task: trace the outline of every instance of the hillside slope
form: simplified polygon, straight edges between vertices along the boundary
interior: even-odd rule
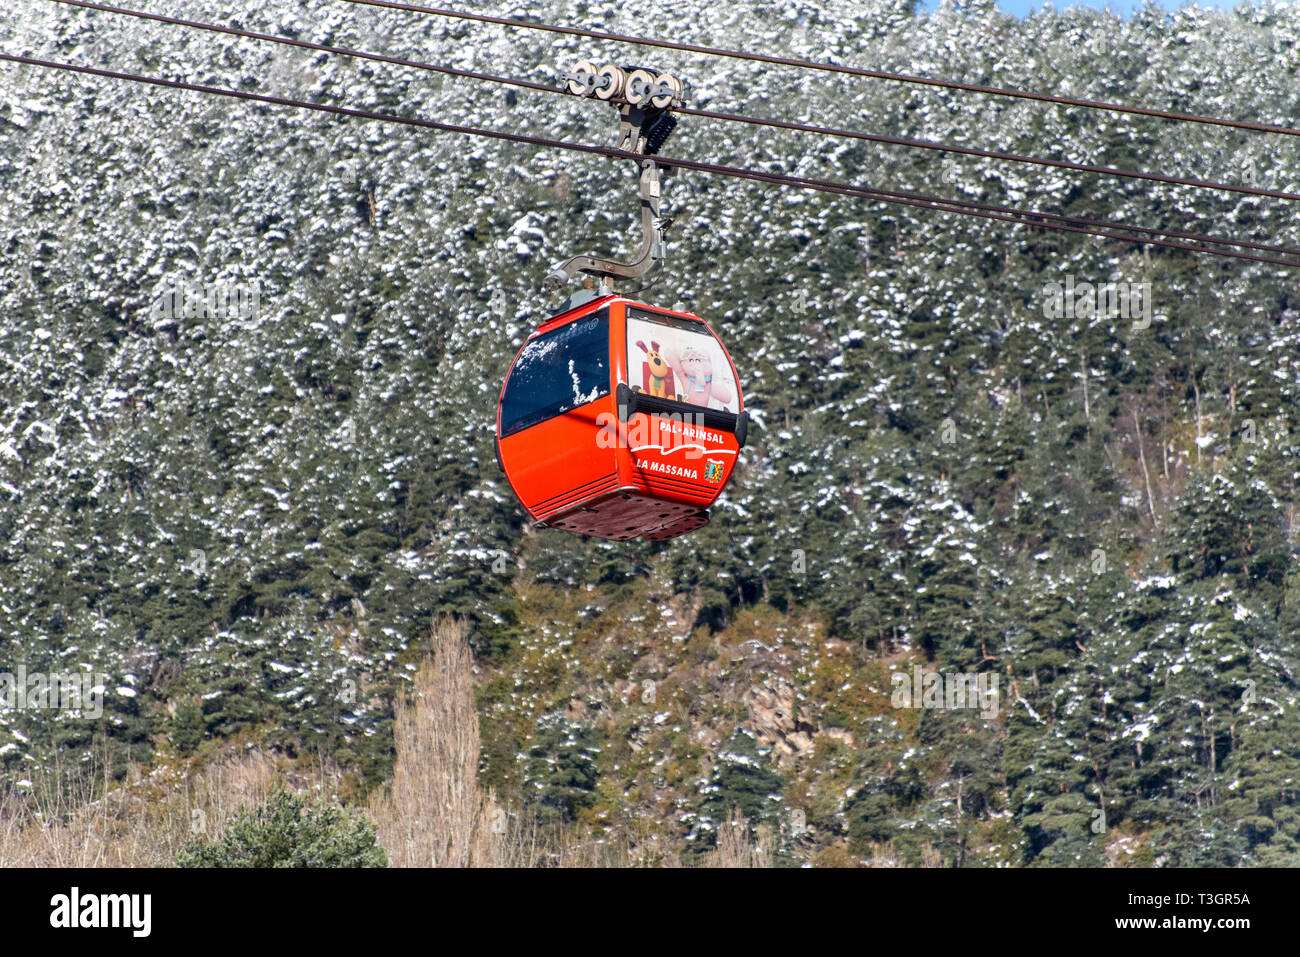
[[[435,615],[467,616],[478,669],[484,779],[517,814],[696,855],[736,807],[782,862],[1300,864],[1296,515],[1300,313],[1292,270],[686,173],[669,178],[670,258],[642,295],[706,315],[734,354],[756,428],[709,527],[669,543],[617,545],[531,529],[493,461],[492,433],[498,384],[523,338],[556,304],[540,287],[548,265],[571,253],[626,249],[633,239],[634,173],[606,160],[2,64],[0,80],[0,669],[107,674],[106,710],[100,719],[0,710],[0,775],[16,791],[103,735],[117,767],[168,764],[244,736],[294,756],[325,752],[369,792],[391,772],[394,711]],[[901,2],[659,3],[643,17],[613,3],[549,0],[508,15],[1284,125],[1300,114],[1300,10],[1282,5],[1113,17],[1084,10],[1015,20],[980,2],[918,18]],[[1283,138],[639,48],[634,56],[687,78],[691,106],[1300,191],[1300,143]],[[0,50],[582,142],[612,142],[614,113],[597,104],[23,0],[0,11]],[[1293,245],[1300,231],[1284,202],[685,118],[665,154]],[[171,14],[549,83],[574,60],[633,56],[598,43],[318,0],[239,0],[214,13],[192,3]],[[915,668],[998,677],[998,712],[894,707],[893,678]],[[1146,317],[1056,308],[1060,289],[1107,282],[1146,283]],[[248,293],[248,308],[205,317],[158,305],[186,282]]]

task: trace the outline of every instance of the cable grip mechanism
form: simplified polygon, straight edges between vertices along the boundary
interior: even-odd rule
[[[607,101],[619,111],[619,125],[615,147],[643,158],[635,161],[640,168],[639,187],[643,242],[637,257],[628,263],[590,256],[577,256],[558,265],[546,276],[546,285],[553,290],[559,290],[579,272],[599,278],[601,291],[612,291],[612,279],[640,279],[664,253],[663,231],[667,224],[660,213],[661,190],[660,167],[651,158],[660,150],[678,123],[671,110],[683,103],[684,84],[677,77],[637,67],[621,67],[610,64],[597,66],[590,61],[581,61],[562,74],[567,90],[575,95]]]

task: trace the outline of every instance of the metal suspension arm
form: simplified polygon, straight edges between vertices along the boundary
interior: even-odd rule
[[[611,278],[637,279],[647,273],[654,261],[663,258],[664,254],[660,212],[660,186],[659,169],[653,160],[641,161],[640,189],[642,244],[637,258],[628,263],[588,256],[575,257],[561,264],[547,276],[548,283],[559,287],[580,272]]]
[[[636,279],[645,275],[656,261],[664,258],[663,230],[666,225],[661,215],[661,188],[660,169],[652,157],[662,146],[677,123],[670,109],[680,102],[682,84],[676,78],[639,69],[625,70],[610,65],[598,69],[585,61],[565,76],[573,93],[609,100],[623,97],[624,102],[616,104],[620,117],[617,148],[643,156],[636,162],[640,168],[639,189],[641,209],[642,243],[637,257],[629,263],[591,256],[578,256],[559,264],[546,276],[546,285],[552,289],[559,289],[580,272],[602,277],[606,286],[614,279]]]

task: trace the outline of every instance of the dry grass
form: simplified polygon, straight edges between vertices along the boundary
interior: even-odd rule
[[[479,786],[480,733],[474,695],[473,662],[464,624],[442,619],[433,625],[429,653],[417,672],[412,693],[395,722],[396,761],[392,783],[371,797],[369,809],[391,867],[622,867],[644,865],[678,866],[681,861],[671,840],[664,847],[654,834],[634,843],[630,835],[601,836],[576,823],[543,828],[509,810]],[[113,783],[102,770],[108,766],[106,753],[73,768],[59,763],[37,778],[28,794],[0,792],[0,867],[171,867],[179,850],[195,838],[216,839],[240,807],[261,805],[279,788],[337,803],[344,774],[324,761],[306,770],[271,752],[233,743],[199,767],[194,760],[159,768],[148,774],[132,767],[126,783]],[[745,821],[737,815],[719,831],[717,846],[700,864],[711,867],[769,867],[773,859],[770,839],[751,843]]]
[[[901,857],[890,843],[871,843],[870,848],[870,857],[865,865],[872,868],[898,868],[912,866]],[[925,868],[942,868],[948,866],[941,853],[928,842],[921,846],[921,861],[918,867]]]
[[[719,827],[714,848],[702,857],[699,866],[709,868],[771,868],[773,859],[772,835],[770,829],[760,827],[757,843],[751,842],[748,823],[737,808],[728,823]]]
[[[126,783],[115,786],[101,770],[91,774],[58,764],[34,779],[30,794],[0,794],[0,867],[171,867],[180,848],[196,838],[210,839],[221,833],[241,804],[251,806],[262,803],[277,787],[334,796],[342,777],[338,769],[322,764],[306,772],[273,755],[254,748],[217,755],[199,772],[186,767],[162,769],[146,777],[133,767]],[[90,765],[103,770],[109,764],[102,753]]]

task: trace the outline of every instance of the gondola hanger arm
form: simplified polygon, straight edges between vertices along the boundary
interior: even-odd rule
[[[660,169],[652,157],[664,144],[676,124],[670,108],[681,103],[682,83],[675,77],[635,68],[622,68],[608,65],[598,68],[585,60],[563,75],[571,92],[609,101],[619,109],[620,121],[616,148],[645,157],[636,161],[640,169],[639,183],[642,241],[637,257],[628,263],[592,256],[577,256],[559,264],[547,275],[546,285],[556,291],[581,272],[598,278],[603,291],[612,291],[613,279],[635,279],[644,276],[655,262],[664,258],[664,251]]]

